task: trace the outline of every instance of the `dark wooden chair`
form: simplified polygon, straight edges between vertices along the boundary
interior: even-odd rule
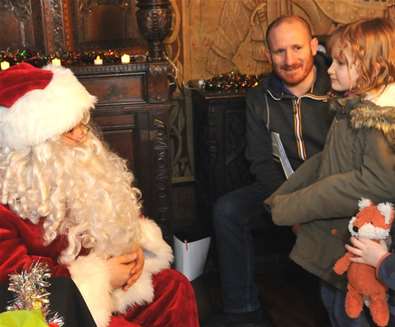
[[[201,228],[206,229],[208,234],[212,234],[212,211],[215,201],[224,194],[253,182],[253,178],[249,171],[249,164],[244,155],[245,147],[245,130],[246,122],[245,107],[245,93],[241,91],[231,93],[207,91],[199,88],[192,88],[192,95],[194,126],[195,165],[196,193],[198,208],[198,222]],[[262,269],[268,264],[281,266],[287,259],[295,238],[290,228],[275,226],[272,221],[270,216],[267,212],[263,217],[257,217],[256,227],[253,231],[253,235],[256,245],[256,259],[258,271]],[[210,258],[215,262],[215,250],[212,249]]]

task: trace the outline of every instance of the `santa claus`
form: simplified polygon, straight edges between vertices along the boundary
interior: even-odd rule
[[[193,291],[188,281],[180,274],[168,268],[172,259],[171,247],[163,240],[160,229],[153,221],[141,216],[140,190],[133,186],[133,174],[127,169],[125,161],[108,149],[89,125],[90,110],[94,108],[96,98],[89,94],[68,68],[49,66],[39,69],[23,62],[0,73],[0,202],[0,282],[7,283],[8,275],[28,268],[38,260],[45,263],[50,267],[53,277],[70,277],[77,286],[97,326],[150,326],[193,327],[198,326],[197,312]]]

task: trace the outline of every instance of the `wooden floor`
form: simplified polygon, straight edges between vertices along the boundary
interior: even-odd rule
[[[263,295],[263,301],[276,327],[323,327],[328,325],[328,319],[325,310],[322,305],[319,293],[319,284],[317,279],[306,272],[296,268],[296,265],[292,265],[292,268],[288,268],[284,273],[269,272],[265,274],[258,274],[258,284]]]
[[[291,263],[288,263],[280,269],[271,269],[257,273],[257,282],[260,290],[261,300],[275,327],[324,327],[329,326],[328,320],[325,309],[322,306],[319,294],[318,282],[314,277],[300,269]],[[219,310],[221,306],[221,300],[218,274],[215,272],[208,272],[193,282],[198,304],[200,317],[202,324],[213,314]]]

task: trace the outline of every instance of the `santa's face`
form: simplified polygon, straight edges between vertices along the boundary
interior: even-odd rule
[[[71,145],[76,145],[84,143],[86,140],[90,129],[88,125],[81,122],[80,123],[70,130],[62,135],[62,140]]]
[[[90,128],[89,121],[90,123],[90,113],[86,112],[83,116],[82,120],[76,125],[68,131],[62,134],[61,137],[62,141],[63,141],[69,145],[77,145],[75,146],[81,145],[86,142],[89,136]]]

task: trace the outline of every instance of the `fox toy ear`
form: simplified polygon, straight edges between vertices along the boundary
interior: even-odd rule
[[[394,218],[394,209],[392,203],[386,202],[385,203],[381,203],[377,205],[377,208],[384,217],[385,223],[387,224],[391,224]]]
[[[373,204],[372,201],[366,198],[361,198],[361,199],[358,203],[359,209],[361,209],[371,206]]]

